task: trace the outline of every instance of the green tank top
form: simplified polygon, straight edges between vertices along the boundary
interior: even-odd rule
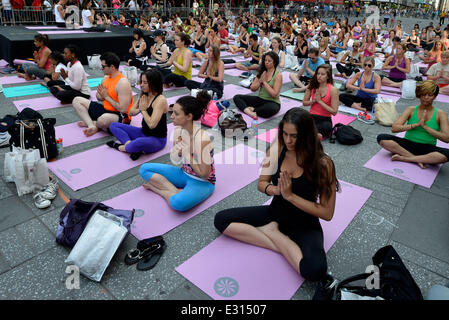
[[[275,102],[279,104],[280,104],[280,98],[278,94],[278,96],[274,98],[269,94],[265,88],[266,87],[262,87],[259,92],[259,97],[265,100],[267,100]],[[274,85],[274,81],[277,75],[280,71],[278,70],[276,70],[272,78],[268,83],[272,88]]]
[[[183,76],[187,79],[190,80],[192,79],[192,62],[191,62],[187,71],[188,72],[183,72],[180,70],[179,70],[175,65],[173,73],[178,75]],[[178,64],[183,65],[183,54],[185,50],[188,50],[185,47],[184,49],[178,57],[176,61]]]
[[[423,128],[420,126],[406,132],[405,138],[413,142],[433,145],[435,146],[438,140],[430,134]],[[425,123],[427,126],[437,131],[440,131],[440,127],[437,122],[437,108],[434,108],[434,113],[431,119]],[[412,115],[407,124],[411,125],[419,122],[418,118],[417,113],[418,106],[416,106],[414,111]]]

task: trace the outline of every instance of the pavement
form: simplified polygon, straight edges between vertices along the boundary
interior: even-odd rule
[[[6,183],[3,176],[4,158],[7,148],[0,151],[0,299],[23,300],[205,300],[212,299],[174,269],[219,237],[219,232],[214,228],[213,219],[218,211],[232,207],[264,204],[269,198],[257,191],[256,180],[172,230],[163,235],[169,247],[153,271],[139,272],[134,266],[126,266],[123,261],[124,254],[136,245],[137,239],[129,235],[118,250],[100,283],[93,282],[81,276],[80,289],[67,290],[66,281],[71,272],[66,273],[65,259],[71,251],[55,243],[55,236],[60,213],[65,204],[61,197],[57,197],[48,209],[42,210],[34,207],[32,195],[17,196],[14,183]],[[424,295],[434,284],[445,284],[449,282],[449,239],[447,235],[448,225],[449,166],[444,165],[431,188],[426,188],[373,171],[362,166],[380,150],[375,137],[381,133],[390,133],[391,128],[378,125],[368,125],[355,120],[351,125],[362,132],[364,142],[351,147],[323,141],[324,148],[334,161],[338,179],[372,190],[371,196],[327,254],[329,271],[339,280],[365,271],[376,251],[386,245],[391,244],[396,249]],[[105,201],[142,185],[137,167],[75,192],[62,182],[59,187],[67,197],[93,201]],[[79,120],[72,107],[65,107],[41,111],[43,117],[55,117],[58,125],[64,125]],[[112,137],[107,137],[65,148],[63,158],[104,144]],[[315,284],[306,281],[293,296],[291,300],[310,300],[315,290]],[[0,95],[0,115],[17,113],[11,100]],[[418,100],[406,100],[401,98],[396,105],[398,112],[402,112],[406,107],[418,105]],[[220,144],[215,142],[215,153],[244,142],[227,140]],[[282,115],[258,125],[260,129],[270,129],[276,127]],[[403,18],[403,24],[407,30],[420,20]],[[225,74],[226,84],[237,84],[241,79],[230,76]],[[167,97],[189,92],[185,89],[164,92]],[[435,101],[435,106],[449,113],[449,105]],[[87,72],[93,77],[101,76],[103,72],[86,68]],[[152,162],[170,163],[167,154]],[[283,84],[282,92],[292,88],[293,83]],[[258,143],[257,148],[264,151],[267,145]]]

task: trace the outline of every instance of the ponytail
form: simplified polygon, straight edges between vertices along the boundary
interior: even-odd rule
[[[191,114],[193,121],[199,120],[203,115],[207,109],[209,103],[212,99],[206,90],[201,90],[203,91],[198,92],[196,98],[192,96],[185,96],[178,99],[176,103],[180,105],[186,115]]]

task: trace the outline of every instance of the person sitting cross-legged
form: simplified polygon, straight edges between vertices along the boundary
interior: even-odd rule
[[[130,153],[131,160],[137,160],[143,153],[148,154],[156,152],[162,149],[166,145],[167,139],[167,121],[166,117],[168,110],[168,104],[166,98],[162,95],[163,89],[163,82],[161,73],[156,69],[150,69],[141,74],[141,87],[142,93],[129,112],[129,116],[135,116],[140,113],[142,114],[141,128],[117,122],[111,123],[109,128],[111,132],[120,142],[109,141],[107,145],[120,151]]]
[[[107,131],[111,123],[116,122],[130,123],[129,111],[133,105],[132,89],[129,80],[119,71],[120,59],[116,54],[109,52],[105,52],[100,58],[103,71],[105,76],[101,84],[98,86],[96,96],[98,103],[82,97],[76,97],[72,103],[75,110],[82,120],[77,123],[81,127],[88,127],[82,131],[86,136],[90,136],[96,133],[100,130]],[[99,103],[104,101],[104,104]]]
[[[432,65],[427,72],[427,79],[436,81],[440,89],[439,94],[449,95],[449,51],[446,51],[441,54],[441,62]]]
[[[386,134],[381,134],[377,136],[378,143],[385,149],[393,154],[391,160],[415,163],[419,165],[423,170],[427,164],[439,164],[447,162],[449,158],[449,149],[443,148],[436,146],[438,140],[449,143],[449,123],[447,113],[433,106],[433,102],[439,93],[439,87],[433,80],[427,80],[416,87],[416,97],[420,99],[420,105],[408,107],[392,125],[392,133],[406,132],[405,137],[401,138],[394,135]]]
[[[298,73],[290,73],[290,78],[295,85],[300,88],[294,88],[292,92],[302,92],[306,91],[308,84],[312,78],[316,70],[320,65],[324,64],[324,60],[319,56],[319,51],[316,47],[309,50],[309,57],[304,60]]]

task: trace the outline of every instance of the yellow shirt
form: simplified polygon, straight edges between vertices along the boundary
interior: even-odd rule
[[[191,80],[192,78],[192,63],[191,61],[188,69],[187,72],[183,72],[179,69],[175,65],[173,73],[177,75],[184,76],[186,79]],[[183,52],[188,49],[184,48],[180,55],[178,57],[176,61],[178,65],[183,65]]]

